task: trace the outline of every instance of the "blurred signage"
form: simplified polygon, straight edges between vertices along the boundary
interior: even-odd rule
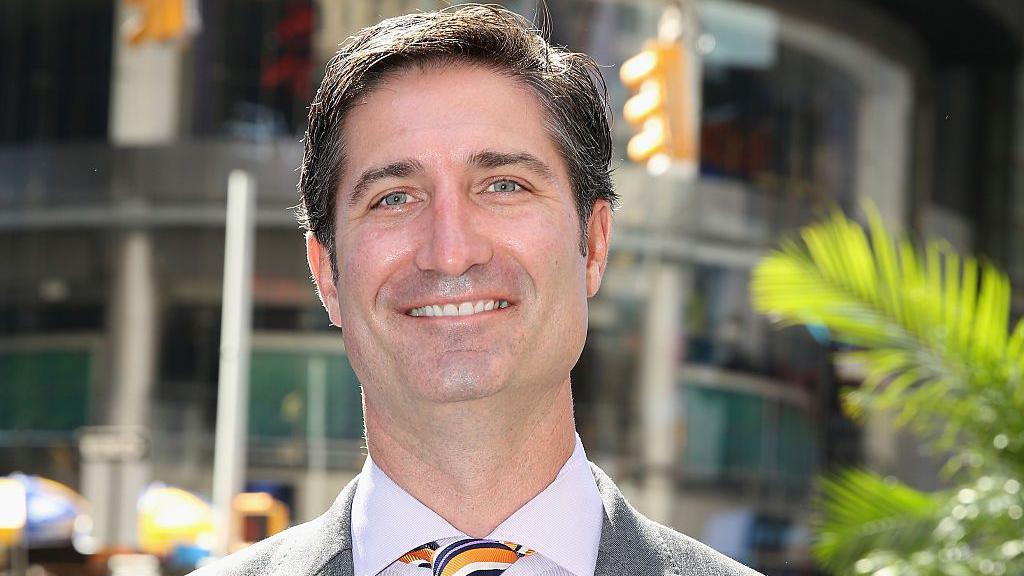
[[[108,566],[111,576],[160,576],[160,570],[159,559],[154,556],[142,554],[119,554],[111,557],[108,562]]]
[[[150,444],[148,432],[145,428],[136,426],[98,426],[82,428],[78,432],[78,448],[84,460],[91,461],[118,462],[137,462],[143,460],[149,453]]]

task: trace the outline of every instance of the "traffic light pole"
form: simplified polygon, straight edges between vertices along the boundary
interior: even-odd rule
[[[255,222],[254,218],[256,191],[254,178],[244,171],[236,170],[229,175],[226,225],[219,383],[213,482],[215,525],[217,532],[215,555],[223,556],[229,554],[233,543],[239,538],[231,521],[231,509],[234,498],[242,490],[246,465],[249,374],[251,342],[252,286]]]
[[[648,214],[648,230],[657,237],[669,236],[673,217],[693,191],[698,173],[700,89],[700,60],[694,48],[698,25],[692,0],[685,0],[665,8],[660,21],[657,39],[647,42],[644,51],[625,62],[619,72],[623,83],[637,93],[625,103],[623,117],[641,130],[629,143],[627,155],[631,161],[644,165],[653,178],[652,189],[660,198],[657,211]],[[644,326],[644,353],[641,358],[640,404],[643,412],[642,425],[644,476],[644,511],[658,521],[670,524],[674,522],[676,486],[681,468],[679,462],[686,445],[686,419],[685,392],[680,374],[685,354],[685,329],[683,308],[692,295],[693,268],[659,254],[649,254],[645,267],[648,306]]]

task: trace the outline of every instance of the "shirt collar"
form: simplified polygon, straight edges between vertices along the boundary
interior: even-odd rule
[[[602,527],[603,505],[580,439],[577,434],[574,451],[550,485],[497,527],[486,538],[520,543],[576,575],[588,576],[594,573]],[[354,576],[369,576],[377,574],[406,552],[428,542],[450,537],[468,537],[414,498],[392,480],[367,457],[357,485],[352,507],[352,531]]]
[[[464,535],[445,520],[414,498],[392,480],[367,456],[360,475],[353,501],[351,517],[353,561],[354,576],[371,576],[377,574],[407,552],[425,543],[443,538]]]
[[[595,572],[603,519],[603,505],[595,479],[588,463],[582,443],[577,435],[574,451],[551,484],[487,535],[489,539],[517,542],[524,545],[578,576],[590,576]]]

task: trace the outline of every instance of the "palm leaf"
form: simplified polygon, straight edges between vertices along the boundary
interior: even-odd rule
[[[958,256],[946,242],[928,242],[920,253],[909,241],[895,239],[886,229],[877,211],[869,205],[867,229],[836,211],[826,221],[803,229],[798,239],[789,240],[759,263],[752,275],[751,290],[754,307],[785,325],[804,324],[824,326],[836,341],[857,348],[850,358],[864,367],[865,379],[861,391],[846,397],[846,405],[856,413],[870,406],[899,411],[899,422],[912,422],[922,430],[949,439],[966,432],[982,445],[1001,432],[1024,440],[1024,355],[1024,322],[1008,335],[1010,285],[1005,275],[989,264]],[[1019,470],[1024,470],[1024,445],[996,456],[1014,459]]]
[[[926,547],[936,526],[943,516],[942,506],[945,498],[920,492],[904,485],[862,470],[848,470],[821,481],[816,507],[823,516],[816,526],[816,538],[811,551],[821,564],[833,573],[842,574],[848,572],[860,560],[876,550],[896,550],[902,555],[909,555]]]
[[[1002,476],[983,476],[952,491],[927,494],[868,472],[847,470],[821,482],[816,504],[821,518],[816,524],[816,537],[811,549],[815,558],[832,573],[845,576],[853,574],[943,576],[957,575],[1024,574],[1024,539],[1019,520],[1019,510],[1024,501],[1019,492],[1020,481]]]
[[[1024,574],[1024,536],[1019,523],[1024,507],[1019,478],[1024,477],[1024,318],[1009,334],[1010,285],[1005,276],[990,264],[957,255],[946,242],[928,242],[920,252],[908,241],[896,239],[886,230],[876,210],[869,206],[867,229],[836,212],[823,223],[809,227],[766,258],[754,270],[751,287],[754,306],[782,323],[824,326],[835,341],[855,348],[842,353],[842,360],[859,366],[864,377],[860,386],[843,392],[843,408],[855,417],[872,408],[894,411],[900,424],[915,424],[933,448],[953,455],[946,467],[970,472],[957,478],[975,478],[947,494],[925,494],[866,472],[849,470],[821,482],[816,505],[821,515],[812,552],[825,567],[837,574],[901,574],[954,576],[996,573]]]

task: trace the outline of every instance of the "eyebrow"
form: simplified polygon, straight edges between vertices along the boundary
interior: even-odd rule
[[[520,165],[549,181],[554,179],[554,173],[551,167],[535,156],[526,152],[515,152],[509,153],[486,150],[473,154],[470,158],[470,163],[476,167],[490,169],[516,165]]]
[[[422,164],[412,159],[402,159],[382,166],[369,168],[362,173],[356,182],[347,200],[347,205],[351,208],[357,205],[370,186],[377,181],[389,178],[397,178],[406,177],[423,170]]]
[[[554,179],[554,173],[551,167],[537,157],[527,152],[501,152],[490,150],[484,150],[471,155],[468,162],[477,168],[491,169],[519,165],[550,181]],[[421,163],[413,159],[401,159],[382,166],[368,168],[362,173],[352,188],[352,192],[346,200],[348,207],[352,208],[360,203],[362,198],[374,182],[389,178],[403,178],[424,170]]]

